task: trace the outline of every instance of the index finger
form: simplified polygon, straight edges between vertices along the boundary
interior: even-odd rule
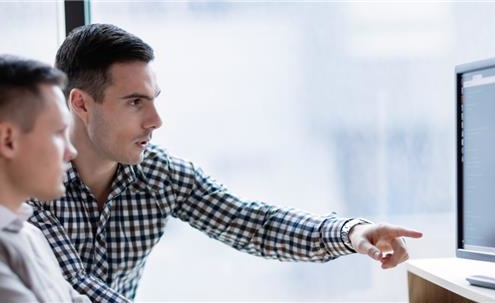
[[[422,232],[417,231],[412,229],[408,229],[400,226],[385,226],[386,231],[392,238],[403,237],[420,238],[423,236]]]

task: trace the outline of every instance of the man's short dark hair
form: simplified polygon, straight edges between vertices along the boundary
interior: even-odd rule
[[[149,62],[154,59],[153,49],[141,39],[116,26],[108,24],[91,24],[76,28],[69,34],[57,52],[55,66],[67,74],[68,80],[68,84],[64,92],[67,99],[72,88],[78,88],[84,90],[92,96],[96,102],[102,102],[104,97],[104,90],[111,82],[108,70],[112,64],[138,61]]]
[[[40,92],[39,85],[44,84],[59,86],[60,88],[64,87],[66,80],[65,74],[47,64],[34,60],[27,59],[11,55],[0,55],[0,122],[9,120],[18,124],[24,132],[28,132],[32,129],[39,113],[43,107],[45,101],[42,97]]]

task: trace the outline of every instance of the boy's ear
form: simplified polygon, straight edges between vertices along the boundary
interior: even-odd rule
[[[0,122],[0,157],[9,159],[15,156],[15,154],[17,151],[19,143],[18,141],[20,133],[20,129],[11,123],[9,122]]]
[[[88,105],[91,106],[90,102],[94,102],[93,98],[89,94],[82,90],[77,88],[75,88],[70,91],[68,103],[70,111],[75,113],[82,121],[85,124],[87,124],[88,118]]]

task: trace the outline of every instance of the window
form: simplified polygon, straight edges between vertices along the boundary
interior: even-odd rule
[[[48,2],[0,2],[0,34],[3,39],[1,50],[2,54],[13,54],[35,59],[52,64],[61,38],[63,39],[63,31],[59,30],[61,22],[59,18],[63,15],[59,13],[61,8],[60,3],[53,1]]]
[[[377,221],[387,221],[416,228],[425,232],[423,240],[409,242],[412,258],[454,256],[454,83],[454,65],[495,55],[494,5],[487,3],[470,4],[462,3],[257,3],[191,2],[177,3],[158,2],[126,3],[93,2],[91,9],[93,22],[115,24],[141,37],[156,50],[155,70],[164,93],[158,101],[165,125],[155,135],[155,141],[168,149],[172,154],[190,159],[240,196],[303,209],[323,214],[334,210],[344,216],[362,216]],[[366,257],[352,255],[324,264],[280,263],[242,254],[211,240],[182,223],[172,220],[164,237],[150,257],[137,300],[305,300],[406,301],[407,285],[404,265],[386,272]]]

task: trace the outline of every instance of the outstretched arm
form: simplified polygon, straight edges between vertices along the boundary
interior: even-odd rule
[[[242,199],[230,193],[227,189],[207,175],[191,163],[175,158],[170,158],[168,174],[170,183],[175,195],[172,211],[172,215],[186,222],[210,236],[241,251],[267,258],[273,258],[283,261],[302,261],[323,262],[355,252],[350,245],[345,245],[342,234],[343,225],[351,219],[339,217],[334,213],[324,216],[319,216],[291,208],[283,208],[256,201]]]

